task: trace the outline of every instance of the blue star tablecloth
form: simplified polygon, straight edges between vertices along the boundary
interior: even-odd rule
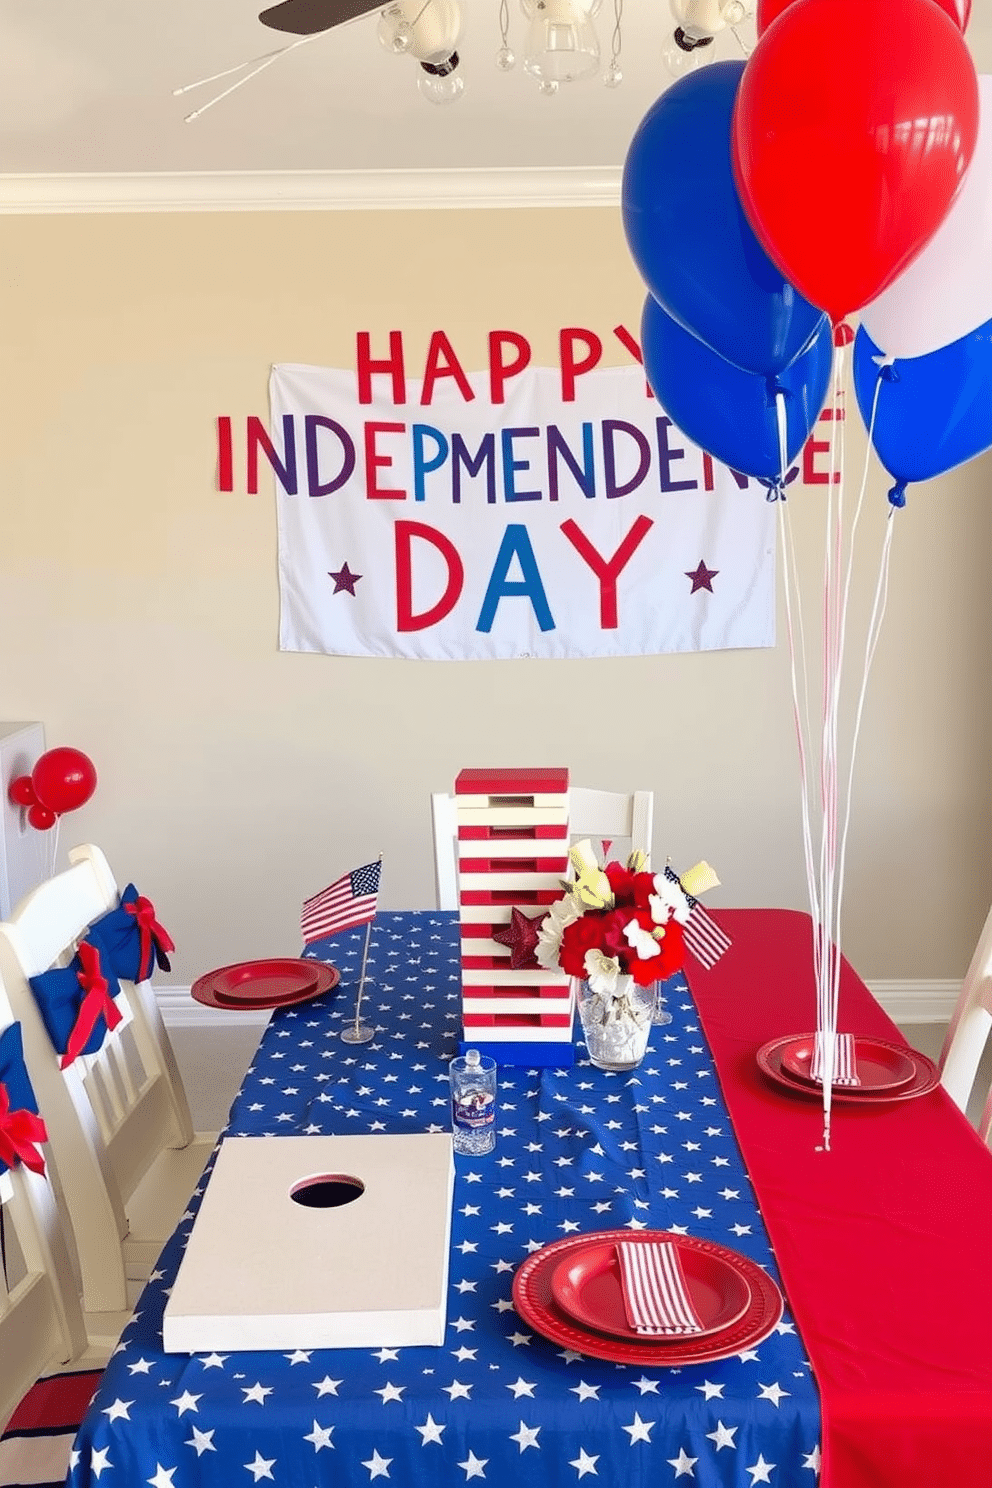
[[[587,1478],[631,1488],[684,1481],[696,1488],[815,1485],[820,1464],[820,1406],[809,1364],[789,1311],[766,1341],[720,1362],[670,1369],[602,1363],[547,1341],[522,1322],[511,1302],[512,1274],[531,1252],[570,1233],[627,1227],[690,1234],[736,1248],[779,1277],[687,985],[678,977],[665,986],[672,1024],[654,1027],[646,1060],[631,1074],[602,1073],[580,1056],[569,1070],[499,1067],[498,1146],[485,1158],[456,1157],[446,1338],[441,1347],[165,1355],[161,1346],[161,1313],[195,1217],[199,1189],[144,1292],[77,1437],[68,1481],[72,1488],[226,1488],[243,1483],[359,1488],[380,1478],[397,1488],[457,1488],[472,1480],[556,1488]],[[340,988],[318,1001],[275,1012],[232,1110],[224,1139],[256,1135],[437,1131],[449,1128],[448,1067],[461,1033],[458,921],[455,913],[380,913],[373,924],[363,1013],[378,1029],[373,1043],[349,1046],[338,1037],[353,1015],[365,930],[347,931],[308,950],[341,970]]]

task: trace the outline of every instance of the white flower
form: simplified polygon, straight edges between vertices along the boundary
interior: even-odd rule
[[[622,974],[619,962],[597,949],[586,950],[584,958],[584,965],[591,990],[599,996],[616,996],[618,978]]]
[[[557,969],[559,964],[558,960],[563,933],[566,927],[581,916],[583,909],[571,893],[551,905],[548,913],[542,921],[539,928],[535,956],[539,964],[546,969],[551,970]]]
[[[655,893],[649,897],[649,907],[655,924],[664,924],[671,918],[684,925],[688,922],[691,912],[686,896],[680,885],[671,881],[663,873],[655,875],[653,882]]]
[[[636,953],[638,959],[644,960],[660,954],[660,947],[658,942],[651,933],[643,929],[636,920],[631,920],[624,926],[623,935]]]

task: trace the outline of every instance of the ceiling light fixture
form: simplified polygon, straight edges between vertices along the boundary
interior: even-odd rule
[[[380,11],[376,29],[380,43],[391,55],[412,57],[419,64],[418,91],[432,103],[447,105],[465,92],[459,48],[463,23],[460,0],[391,0],[384,8],[367,0],[280,0],[258,16],[265,26],[296,36],[289,44],[172,91],[176,97],[208,83],[236,76],[236,80],[184,119],[189,124],[288,53],[341,25]],[[521,9],[528,23],[523,66],[545,95],[554,96],[564,84],[591,78],[600,70],[600,46],[593,22],[603,0],[521,0]],[[755,0],[669,0],[676,27],[667,38],[662,54],[669,72],[677,77],[713,58],[715,36],[729,27],[747,55],[747,48],[735,28],[753,13]],[[613,0],[614,20],[609,61],[601,80],[613,90],[623,81],[621,66],[623,0]],[[513,70],[516,60],[509,37],[510,0],[499,0],[500,47],[494,61],[501,72]]]
[[[662,51],[662,58],[669,73],[676,78],[693,71],[713,60],[715,56],[714,39],[723,30],[738,26],[750,14],[745,0],[670,0],[670,8],[676,23],[675,29],[667,38]]]

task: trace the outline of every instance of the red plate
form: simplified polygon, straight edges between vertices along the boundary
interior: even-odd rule
[[[856,1071],[860,1079],[859,1086],[832,1086],[835,1092],[852,1093],[894,1090],[909,1083],[916,1073],[916,1065],[906,1050],[887,1042],[861,1036],[854,1037]],[[784,1073],[822,1090],[822,1080],[813,1078],[810,1072],[815,1040],[814,1034],[793,1037],[781,1048],[781,1065]]]
[[[640,1341],[646,1337],[701,1338],[731,1325],[742,1317],[751,1302],[750,1287],[738,1268],[719,1255],[680,1245],[681,1237],[668,1234],[665,1241],[676,1245],[687,1290],[703,1326],[689,1335],[645,1335],[630,1326],[624,1301],[620,1263],[615,1242],[592,1243],[557,1263],[550,1280],[552,1296],[560,1309],[578,1323],[612,1336]],[[644,1243],[641,1235],[629,1232],[625,1238],[632,1243]]]
[[[914,1074],[908,1083],[891,1090],[866,1089],[862,1087],[832,1087],[832,1103],[867,1106],[892,1103],[928,1094],[940,1085],[940,1074],[935,1062],[919,1052],[898,1044],[891,1044],[890,1048],[910,1058],[914,1066]],[[822,1087],[792,1075],[783,1065],[782,1052],[785,1047],[795,1043],[796,1035],[770,1041],[760,1048],[756,1055],[758,1066],[767,1077],[781,1088],[822,1104]],[[887,1041],[872,1040],[877,1045]]]
[[[737,1321],[709,1336],[683,1335],[666,1338],[612,1338],[573,1319],[558,1307],[551,1289],[551,1279],[562,1259],[585,1248],[627,1240],[673,1240],[670,1232],[648,1231],[638,1232],[622,1229],[568,1237],[540,1249],[523,1262],[514,1275],[512,1294],[517,1313],[543,1337],[591,1357],[619,1363],[645,1364],[659,1367],[716,1361],[752,1347],[770,1334],[782,1316],[784,1304],[781,1291],[761,1267],[744,1256],[718,1244],[685,1236],[676,1236],[684,1259],[688,1250],[698,1250],[725,1259],[745,1280],[752,1294],[747,1309]]]
[[[281,1003],[313,989],[318,981],[315,962],[295,959],[273,959],[248,962],[222,969],[213,973],[213,991],[220,1002],[238,1005],[272,1002]]]
[[[206,974],[195,982],[191,990],[193,998],[207,1006],[229,1010],[270,1009],[308,1001],[335,987],[340,979],[340,973],[334,967],[312,960],[281,959],[252,961],[220,968]]]

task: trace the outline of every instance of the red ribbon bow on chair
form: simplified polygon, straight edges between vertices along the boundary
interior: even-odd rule
[[[136,918],[140,936],[139,982],[145,980],[150,976],[152,969],[152,948],[153,942],[159,953],[159,960],[165,970],[170,969],[166,953],[175,949],[174,943],[166,931],[155,918],[155,910],[152,901],[143,896],[138,896],[136,900],[124,905],[125,910]]]
[[[47,1133],[44,1122],[39,1115],[28,1110],[10,1111],[7,1087],[0,1081],[0,1161],[9,1168],[19,1161],[36,1173],[42,1174],[45,1170],[44,1160],[36,1145],[47,1141]]]
[[[61,1069],[68,1067],[83,1050],[92,1033],[98,1018],[102,1015],[109,1031],[121,1023],[122,1015],[109,992],[108,982],[101,972],[99,951],[95,945],[85,940],[80,943],[77,953],[83,968],[76,975],[85,994],[61,1061]]]

